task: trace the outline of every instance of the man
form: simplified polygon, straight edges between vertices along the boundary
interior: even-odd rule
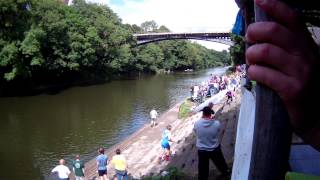
[[[197,107],[193,109],[191,114],[193,115],[201,111],[203,111],[204,108],[203,109],[203,105],[202,107],[200,106]],[[213,102],[209,102],[207,106],[204,107],[208,107],[211,109],[211,114],[214,114],[215,113],[213,109],[212,109],[214,105],[214,103]]]
[[[193,88],[193,93],[194,93],[192,97],[192,100],[195,101],[198,99],[198,94],[200,89],[199,86],[195,85]]]
[[[211,114],[214,114],[215,113],[213,109],[212,109],[214,105],[213,102],[209,102],[208,106],[211,110]]]
[[[232,90],[228,90],[226,94],[227,99],[226,103],[229,104],[233,101],[233,95],[231,91]]]
[[[69,180],[69,176],[71,172],[70,171],[68,167],[63,164],[65,164],[65,160],[64,159],[60,159],[59,161],[59,165],[54,168],[51,172],[53,173],[57,173],[58,175],[59,180]]]
[[[116,150],[116,155],[114,156],[113,157],[111,162],[113,165],[116,171],[117,179],[120,180],[128,180],[127,169],[127,165],[125,157],[121,154],[121,150],[119,149]]]
[[[219,142],[219,135],[221,126],[218,120],[213,119],[212,115],[212,109],[209,107],[204,107],[202,118],[197,121],[194,126],[194,130],[196,134],[197,138],[196,144],[198,151],[198,160],[199,158],[198,167],[198,180],[207,180],[209,172],[209,159],[211,159],[216,166],[223,175],[229,175],[229,170],[223,156]]]
[[[76,155],[76,159],[77,160],[73,161],[73,170],[75,174],[76,180],[84,180],[84,164],[82,160],[80,160],[80,155]]]
[[[155,126],[156,124],[156,119],[158,115],[157,111],[153,108],[150,112],[151,122],[151,127]]]
[[[101,180],[107,180],[107,165],[108,159],[107,155],[104,154],[104,148],[99,148],[98,153],[99,151],[99,154],[96,159],[97,164],[98,168],[98,173]]]

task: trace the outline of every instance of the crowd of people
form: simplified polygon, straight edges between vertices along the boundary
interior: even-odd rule
[[[196,135],[196,144],[198,155],[198,180],[207,180],[209,175],[209,161],[211,160],[216,166],[223,176],[229,176],[231,172],[226,162],[221,149],[219,138],[221,134],[221,124],[219,120],[215,118],[215,113],[213,109],[214,104],[210,101],[204,108],[200,109],[198,108],[202,106],[196,108],[195,107],[191,114],[195,114],[202,110],[202,117],[195,122],[193,130]],[[236,72],[228,76],[227,75],[217,76],[212,74],[207,82],[203,82],[201,86],[194,86],[191,90],[191,99],[196,102],[201,103],[204,101],[205,97],[209,97],[218,93],[223,90],[226,90],[225,97],[226,95],[226,103],[229,104],[232,102],[236,91],[240,85],[240,81],[243,76],[245,71],[244,66],[236,66]],[[199,91],[195,92],[194,89],[199,89]]]
[[[105,152],[104,148],[99,148],[98,151],[99,154],[96,158],[97,172],[100,180],[107,180],[108,168],[110,168],[110,166],[114,166],[116,176],[118,180],[128,180],[127,168],[128,168],[125,156],[122,155],[120,149],[116,149],[115,154],[110,161],[108,157],[105,153]],[[72,164],[72,167],[75,177],[76,180],[85,180],[85,169],[84,162],[80,159],[80,155],[76,155],[75,159]],[[60,159],[59,161],[59,165],[52,169],[51,173],[56,173],[57,177],[61,180],[69,180],[69,179],[71,172],[69,168],[65,165],[65,161],[64,159]]]
[[[225,95],[232,100],[232,96],[230,97],[228,96],[234,92],[236,88],[236,87],[240,86],[240,80],[244,75],[244,73],[243,66],[238,66],[237,71],[238,72],[229,76],[225,75],[221,75],[221,76],[212,74],[208,80],[201,83],[201,85],[195,85],[190,88],[190,99],[195,102],[199,103],[203,103],[204,102],[206,97],[210,97],[218,93],[223,90],[228,90],[228,94]]]
[[[208,167],[207,162],[210,158],[215,162],[219,170],[224,174],[228,174],[229,170],[227,167],[221,151],[217,136],[218,136],[220,129],[220,125],[219,121],[213,119],[213,103],[209,103],[208,106],[203,109],[203,117],[195,124],[194,129],[197,136],[197,143],[199,159],[199,176],[206,176]],[[104,148],[99,148],[98,151],[99,154],[96,158],[97,170],[100,180],[107,180],[108,166],[113,165],[118,180],[124,180],[128,179],[127,168],[128,168],[125,157],[121,154],[121,150],[117,149],[111,161],[109,159],[105,152]],[[161,136],[161,140],[160,144],[162,149],[158,159],[158,163],[165,161],[169,161],[172,154],[171,151],[171,145],[173,141],[171,133],[172,127],[171,125],[167,125],[163,131]],[[84,180],[85,174],[84,163],[77,154],[72,164],[72,168],[75,175],[76,180]],[[221,84],[225,83],[230,87],[230,91],[235,89],[239,80],[232,86],[232,80],[239,76],[233,76],[229,77],[225,76],[220,77],[218,76],[213,76],[205,89],[210,89],[211,82],[216,83],[220,82]],[[57,173],[58,178],[62,180],[68,180],[71,172],[65,164],[65,160],[61,159],[58,166],[53,169],[51,173]],[[157,126],[157,119],[159,115],[155,108],[150,111],[151,127]],[[202,124],[208,124],[206,126],[214,130],[207,134],[202,131],[205,129]],[[224,79],[223,82],[218,80],[219,79]],[[218,161],[214,160],[218,157]],[[210,153],[212,149],[213,153]]]
[[[212,159],[220,171],[225,175],[229,173],[229,170],[224,160],[218,140],[218,136],[220,132],[220,122],[214,118],[213,104],[211,101],[203,110],[203,117],[197,121],[194,127],[194,130],[197,136],[197,143],[199,159],[199,177],[205,177],[208,172],[208,160]],[[210,94],[209,96],[213,95],[224,89],[228,89],[227,94],[226,92],[227,101],[232,100],[232,94],[229,92],[235,91],[239,85],[241,73],[243,71],[239,70],[234,74],[229,76],[221,76],[211,75],[208,81],[200,86],[194,86],[195,91],[199,87],[199,91],[197,97],[201,94]],[[128,179],[127,168],[128,168],[125,157],[121,154],[121,150],[117,149],[111,161],[109,159],[105,152],[104,148],[99,148],[98,151],[99,155],[96,157],[97,171],[100,180],[107,180],[108,166],[113,165],[118,180],[124,180]],[[172,155],[171,146],[173,141],[171,133],[172,127],[171,125],[167,125],[163,131],[161,137],[160,145],[162,149],[162,153],[159,153],[158,162],[159,164],[163,161],[170,161]],[[85,178],[84,162],[80,160],[80,156],[76,155],[75,159],[72,164],[72,169],[75,175],[76,180],[84,180]],[[60,180],[68,180],[71,172],[65,164],[65,160],[61,159],[58,166],[53,169],[51,173],[56,173]],[[150,112],[151,127],[158,125],[157,120],[159,115],[156,109],[152,108]],[[204,129],[211,129],[205,133]],[[201,98],[204,102],[205,97]]]
[[[320,151],[320,122],[317,118],[317,107],[312,105],[311,100],[316,101],[320,99],[318,92],[319,88],[316,80],[319,76],[317,69],[320,65],[320,58],[319,49],[312,39],[304,23],[302,23],[297,12],[279,0],[255,0],[256,4],[269,15],[277,21],[275,22],[259,22],[251,24],[247,30],[246,41],[254,45],[248,48],[246,52],[246,59],[249,66],[248,71],[248,77],[269,87],[276,91],[285,104],[290,117],[290,121],[294,131],[306,142]],[[198,149],[198,154],[199,160],[198,164],[199,180],[205,180],[208,178],[209,158],[213,161],[222,174],[228,175],[230,171],[225,162],[221,149],[218,137],[220,129],[220,122],[213,117],[212,107],[205,107],[201,118],[195,123],[194,128],[197,138],[196,145]],[[200,86],[193,86],[191,90],[191,98],[195,101],[202,101],[204,96],[211,96],[220,90],[227,88],[234,83],[232,78],[213,76],[208,83],[204,83]],[[113,157],[111,163],[115,164],[118,178],[122,179],[127,176],[126,170],[127,166],[124,156],[121,156],[121,151],[116,150],[117,158]],[[108,157],[104,154],[104,150],[99,149],[100,155],[96,158],[97,162],[99,175],[102,180],[107,173]],[[57,173],[60,179],[68,179],[70,172],[69,168],[65,166],[65,162],[62,158],[52,172]],[[169,125],[162,136],[161,145],[164,149],[164,156],[170,155],[170,132],[171,128]],[[73,165],[77,178],[80,179],[85,175],[83,164],[78,155]]]

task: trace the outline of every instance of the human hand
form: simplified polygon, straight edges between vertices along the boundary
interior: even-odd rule
[[[249,79],[257,81],[268,86],[277,92],[287,108],[292,126],[295,132],[301,136],[305,141],[310,143],[320,150],[320,143],[316,141],[320,138],[320,123],[318,119],[317,108],[311,105],[312,101],[316,102],[320,102],[319,93],[319,88],[317,85],[317,78],[320,77],[320,71],[315,68],[320,68],[320,61],[319,50],[317,46],[314,42],[304,23],[300,21],[298,13],[282,2],[277,0],[255,0],[256,4],[277,22],[259,22],[251,24],[247,30],[246,41],[250,43],[258,43],[248,48],[246,52],[246,60],[249,65],[248,73]]]

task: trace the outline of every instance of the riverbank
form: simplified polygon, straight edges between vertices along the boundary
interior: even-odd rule
[[[215,74],[220,75],[225,72],[225,68],[216,68],[192,74],[174,74],[166,75],[144,76],[135,80],[118,80],[103,84],[83,87],[75,87],[67,89],[58,94],[52,95],[43,94],[38,96],[22,97],[14,97],[0,98],[0,110],[2,126],[0,128],[0,144],[5,147],[2,151],[1,161],[4,162],[0,165],[3,172],[0,176],[0,179],[52,179],[50,173],[57,163],[60,158],[65,159],[67,164],[70,168],[75,155],[79,153],[84,161],[87,162],[96,156],[96,151],[98,147],[103,146],[108,148],[126,138],[137,131],[143,126],[149,122],[149,111],[153,106],[161,115],[176,104],[184,100],[190,93],[190,85],[195,84],[199,84],[203,81],[207,80],[210,74]]]
[[[200,118],[201,113],[194,115],[183,120],[179,119],[178,116],[179,109],[181,102],[163,114],[161,116],[158,120],[158,126],[151,128],[149,124],[146,125],[125,140],[113,146],[106,151],[106,154],[111,158],[114,154],[115,149],[120,148],[127,159],[128,167],[128,172],[133,178],[138,179],[149,176],[157,175],[169,167],[176,167],[177,169],[185,174],[187,179],[193,179],[197,177],[197,156],[195,144],[195,136],[192,131],[193,125],[196,120]],[[221,146],[227,162],[230,168],[233,161],[234,146],[235,142],[237,119],[239,110],[240,98],[240,94],[236,94],[235,100],[229,105],[223,104],[225,103],[215,105],[214,109],[216,112],[216,118],[221,120],[222,126]],[[173,156],[169,162],[158,163],[158,156],[161,151],[160,142],[162,132],[168,124],[172,124],[172,135],[175,142],[172,145]],[[89,180],[98,178],[95,159],[93,159],[86,163],[86,176]],[[210,174],[211,179],[221,179],[220,174],[211,164]],[[110,179],[114,179],[114,171],[112,167],[108,167],[108,175]],[[220,101],[225,102],[224,98]]]

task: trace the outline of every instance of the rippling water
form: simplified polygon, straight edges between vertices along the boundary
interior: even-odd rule
[[[0,131],[0,167],[1,171],[0,176],[0,180],[6,180],[25,179],[29,180],[45,179],[61,157],[66,159],[69,166],[75,154],[80,153],[84,160],[89,160],[96,156],[96,149],[101,146],[108,148],[133,133],[147,123],[149,123],[149,111],[153,106],[161,113],[187,97],[191,86],[207,79],[211,73],[218,74],[224,73],[226,68],[216,68],[196,73],[185,73],[166,75],[145,76],[132,80],[122,80],[95,86],[83,87],[77,87],[66,90],[56,95],[43,95],[27,97],[4,98],[0,98],[0,120],[1,124]]]

